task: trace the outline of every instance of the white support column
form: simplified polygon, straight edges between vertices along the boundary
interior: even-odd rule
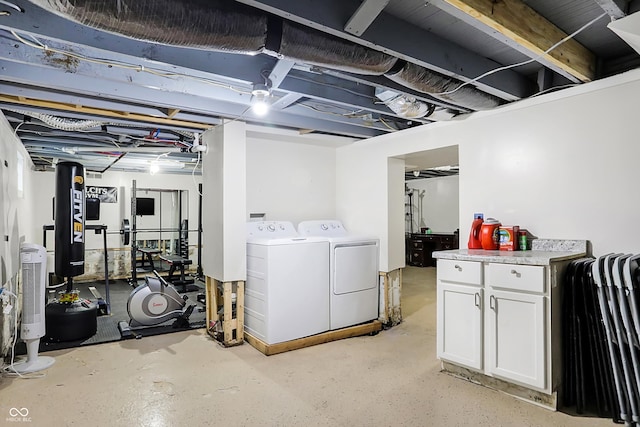
[[[202,135],[202,141],[207,147],[207,151],[203,156],[203,261],[204,274],[221,282],[246,281],[246,123],[237,121],[218,126]]]

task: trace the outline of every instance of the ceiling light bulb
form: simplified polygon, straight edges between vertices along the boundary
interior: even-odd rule
[[[258,116],[263,116],[267,114],[269,110],[269,105],[263,100],[258,100],[253,103],[252,108],[253,112]]]
[[[420,176],[420,170],[414,170],[413,173],[414,177],[416,177],[416,178]]]
[[[269,110],[270,106],[268,100],[270,93],[269,88],[265,85],[261,84],[257,84],[253,86],[252,94],[252,98],[251,103],[253,112],[258,116],[262,116],[266,115]]]

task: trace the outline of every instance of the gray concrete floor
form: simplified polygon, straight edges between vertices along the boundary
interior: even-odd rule
[[[440,373],[440,362],[436,359],[435,298],[435,268],[408,268],[404,272],[403,300],[404,323],[377,335],[352,338],[267,357],[248,345],[225,349],[207,337],[203,330],[192,331],[47,353],[57,359],[55,365],[47,371],[45,377],[31,380],[0,378],[0,425],[22,425],[7,419],[11,408],[28,408],[31,426],[300,426],[608,426],[613,423],[608,419],[576,417],[548,410],[495,391]]]

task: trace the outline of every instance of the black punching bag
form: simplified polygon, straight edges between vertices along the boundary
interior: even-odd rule
[[[81,164],[73,162],[59,162],[56,167],[55,219],[55,274],[60,277],[73,277],[84,274],[85,218],[85,184],[84,169]]]

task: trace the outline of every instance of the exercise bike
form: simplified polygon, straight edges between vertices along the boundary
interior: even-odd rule
[[[131,293],[127,301],[127,311],[130,318],[130,322],[123,321],[119,322],[118,327],[123,338],[135,337],[140,338],[138,334],[134,335],[134,331],[166,322],[175,318],[172,328],[189,328],[189,317],[195,308],[195,304],[187,306],[188,297],[180,295],[175,288],[159,275],[156,270],[152,270],[155,277],[145,276],[145,283],[135,288]]]

